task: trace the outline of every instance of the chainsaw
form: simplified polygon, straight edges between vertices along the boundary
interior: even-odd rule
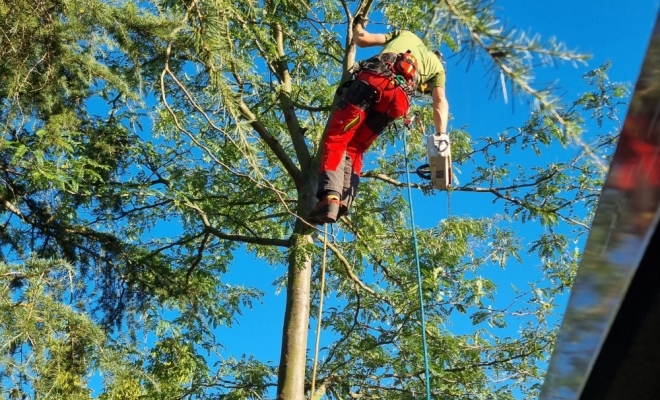
[[[428,163],[424,164],[417,168],[416,173],[421,179],[431,180],[432,186],[437,189],[445,190],[451,187],[452,181],[451,158],[451,152],[449,136],[445,133],[426,136],[427,144],[427,159]]]
[[[431,181],[433,187],[441,190],[445,190],[451,187],[452,183],[451,156],[451,151],[449,137],[447,133],[440,133],[426,136],[424,126],[419,119],[419,113],[415,113],[412,117],[405,119],[404,125],[410,130],[415,120],[419,125],[423,134],[426,138],[427,152],[427,159],[428,163],[422,165],[417,168],[416,172],[419,177]]]

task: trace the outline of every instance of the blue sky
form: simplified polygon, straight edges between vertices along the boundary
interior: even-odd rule
[[[566,93],[569,98],[572,93],[580,93],[582,87],[582,74],[601,65],[607,60],[613,60],[609,75],[611,81],[635,83],[658,9],[658,0],[636,0],[625,2],[618,2],[610,0],[561,0],[543,1],[521,0],[497,0],[496,4],[501,10],[501,21],[529,34],[538,33],[544,40],[555,36],[570,49],[591,54],[588,65],[574,68],[566,64],[547,70],[548,80],[540,79],[544,83],[558,78],[560,90],[558,94]],[[461,79],[465,73],[465,67],[452,65],[451,60],[448,64],[448,84],[447,91],[455,124],[469,124],[472,131],[502,129],[511,123],[525,118],[527,107],[518,101],[513,114],[510,106],[503,103],[501,93],[497,101],[488,101],[491,88],[485,85],[480,66],[476,62],[469,73],[470,79]]]
[[[550,82],[559,79],[559,93],[570,99],[586,90],[581,77],[584,73],[601,65],[607,60],[613,61],[608,75],[612,81],[635,83],[660,4],[659,0],[634,0],[625,2],[609,0],[496,0],[500,20],[509,26],[530,34],[538,33],[545,39],[555,37],[570,49],[591,54],[592,58],[584,65],[561,64],[540,73],[541,81]],[[263,361],[271,361],[274,366],[278,364],[285,299],[284,290],[277,295],[271,283],[284,272],[284,267],[273,267],[249,256],[237,258],[226,278],[230,283],[258,287],[268,293],[263,305],[255,304],[253,310],[247,310],[236,326],[218,332],[217,340],[227,348],[224,357],[253,354]],[[484,77],[484,70],[478,61],[467,71],[464,63],[457,66],[458,59],[445,52],[448,73],[447,94],[453,119],[449,127],[465,126],[476,135],[496,134],[511,126],[518,126],[527,119],[529,108],[524,101],[509,98],[509,104],[504,103],[501,92],[493,98],[490,84]],[[455,193],[452,197],[452,214],[489,217],[492,209],[483,206],[482,202],[490,204],[492,199],[468,193]],[[446,193],[440,193],[421,205],[414,204],[418,226],[421,219],[436,221],[447,216]],[[504,286],[514,273],[509,270],[494,275]],[[383,32],[387,29],[382,25],[374,25],[368,28],[375,32]],[[362,58],[367,53],[359,49],[357,57]],[[310,331],[310,349],[313,345],[313,331]],[[575,153],[579,148],[569,148],[564,151]],[[481,215],[474,209],[483,210]]]

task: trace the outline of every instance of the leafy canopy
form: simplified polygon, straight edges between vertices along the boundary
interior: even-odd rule
[[[484,61],[503,90],[533,103],[530,119],[523,125],[477,136],[468,126],[452,129],[453,157],[461,178],[452,191],[455,200],[478,192],[479,202],[493,201],[500,210],[494,217],[454,216],[423,227],[419,235],[434,398],[535,398],[555,333],[557,299],[570,285],[580,255],[571,244],[587,231],[602,180],[602,161],[615,143],[621,99],[627,95],[625,86],[608,82],[607,64],[585,75],[589,90],[579,98],[564,103],[533,81],[534,68],[561,60],[578,63],[586,58],[555,41],[518,33],[499,24],[491,1],[464,0],[384,2],[228,1],[10,0],[0,3],[0,200],[3,223],[0,232],[2,288],[0,390],[7,398],[140,398],[259,399],[289,391],[300,399],[309,388],[312,355],[307,353],[307,323],[318,307],[322,236],[299,219],[313,206],[319,145],[337,86],[356,57],[348,38],[352,10],[377,11],[387,23],[416,31],[434,47],[445,46],[460,64]],[[399,139],[390,131],[375,143],[356,205],[329,243],[327,287],[334,300],[323,311],[323,331],[333,338],[323,349],[316,392],[309,397],[401,399],[419,398],[424,390],[414,258],[401,178],[406,167],[402,152],[390,150]],[[255,268],[237,255],[244,252],[286,269],[280,282],[289,297],[285,319],[285,339],[280,366],[251,355],[236,358],[220,339],[268,289],[226,283],[228,268]],[[520,263],[536,271],[528,287],[515,287],[511,298],[493,276],[494,271]],[[571,143],[582,144],[583,153],[549,162],[543,155]],[[425,156],[420,131],[412,131],[411,165],[421,164]],[[595,137],[584,138],[580,133],[590,117],[601,127]],[[432,117],[422,98],[417,104],[426,125]],[[539,156],[523,166],[513,162],[520,154]],[[522,239],[518,231],[531,225],[538,236]],[[427,184],[416,184],[417,193],[438,196]],[[467,321],[474,326],[470,332],[453,331]]]

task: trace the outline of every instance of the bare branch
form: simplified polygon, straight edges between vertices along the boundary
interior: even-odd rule
[[[290,240],[286,239],[264,238],[263,237],[251,236],[228,234],[223,232],[219,229],[212,226],[204,211],[196,205],[187,202],[185,205],[197,212],[202,220],[205,230],[220,239],[245,243],[262,245],[283,247],[287,248],[291,246]]]
[[[302,175],[300,170],[293,162],[279,142],[256,117],[245,103],[242,100],[239,104],[239,110],[243,116],[247,119],[250,125],[259,135],[272,151],[292,178],[292,179],[298,188],[302,183]]]

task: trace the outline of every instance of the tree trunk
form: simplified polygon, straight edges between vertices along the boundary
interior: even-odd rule
[[[286,309],[283,330],[283,335],[278,377],[277,400],[304,400],[305,373],[307,356],[307,338],[309,321],[311,265],[311,255],[303,255],[304,247],[311,245],[312,239],[310,235],[294,235],[289,263],[288,276]]]

